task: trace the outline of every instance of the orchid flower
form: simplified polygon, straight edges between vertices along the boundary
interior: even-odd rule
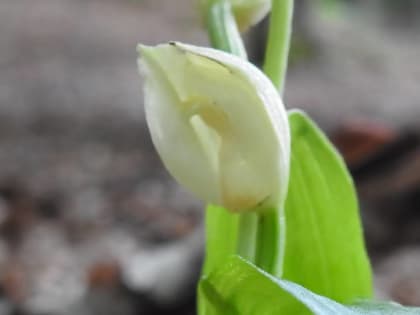
[[[245,31],[250,27],[256,24],[262,20],[269,12],[271,8],[271,0],[224,0],[230,5],[238,27],[241,32]],[[201,0],[200,2],[203,12],[207,12],[209,6],[215,2],[220,0]]]
[[[284,202],[288,183],[290,156],[290,135],[287,114],[279,94],[268,78],[258,69],[250,63],[238,57],[217,50],[178,43],[169,43],[151,47],[139,45],[139,65],[145,79],[145,106],[146,118],[153,142],[165,166],[177,181],[204,201],[222,206],[234,212],[255,211],[269,207],[276,208]]]

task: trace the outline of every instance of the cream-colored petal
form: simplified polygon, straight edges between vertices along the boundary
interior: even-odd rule
[[[242,211],[255,208],[262,203],[268,206],[275,206],[284,201],[287,187],[290,155],[290,136],[286,111],[275,88],[264,74],[251,64],[235,56],[212,49],[176,43],[142,49],[148,74],[146,76],[146,113],[153,140],[166,167],[177,180],[206,201],[223,205],[233,211]]]
[[[199,140],[193,130],[188,119],[180,109],[180,103],[179,96],[174,89],[174,87],[166,77],[166,71],[161,68],[158,62],[156,62],[153,49],[144,47],[142,50],[143,58],[139,63],[145,78],[145,88],[144,86],[146,119],[151,134],[152,140],[165,166],[172,175],[184,186],[198,196],[199,199],[218,203],[220,199],[217,184],[218,177],[209,166],[208,160]],[[148,49],[152,49],[149,55]]]
[[[243,32],[259,22],[270,12],[271,8],[271,0],[229,0],[232,10],[234,16],[237,24],[240,31]],[[203,16],[206,16],[206,12],[211,4],[212,4],[213,0],[200,0],[200,4]]]
[[[271,0],[230,0],[235,18],[239,28],[241,31],[245,31],[245,30],[261,21],[270,11],[271,7]]]

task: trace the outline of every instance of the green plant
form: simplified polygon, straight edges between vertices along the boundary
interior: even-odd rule
[[[224,51],[187,45],[175,42],[154,47],[138,46],[141,53],[140,67],[145,74],[145,104],[147,120],[154,144],[169,172],[182,184],[208,203],[206,211],[206,256],[198,292],[198,315],[310,314],[420,314],[418,309],[407,309],[394,304],[378,304],[367,302],[372,296],[372,276],[362,234],[357,200],[352,180],[342,159],[325,136],[310,118],[298,110],[286,112],[280,97],[284,87],[292,22],[293,0],[201,0],[201,7],[213,47]],[[271,7],[271,18],[264,70],[266,75],[246,61],[246,54],[239,31],[249,27],[263,17]]]

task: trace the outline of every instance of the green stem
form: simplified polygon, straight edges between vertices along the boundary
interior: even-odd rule
[[[237,244],[237,254],[250,261],[253,262],[255,261],[256,249],[257,227],[257,214],[252,212],[240,214],[239,220]]]
[[[230,2],[223,0],[213,0],[209,6],[207,13],[207,26],[210,40],[212,47],[231,53],[247,60],[247,56],[245,48],[232,12]]]
[[[254,213],[240,214],[237,233],[237,244],[236,253],[256,264],[268,272],[277,276],[281,275],[284,252],[285,234],[285,223],[283,211],[275,209],[262,213]],[[293,6],[293,0],[273,0],[268,43],[264,68],[266,73],[274,83],[282,90],[286,73],[291,29]],[[207,26],[210,40],[212,47],[228,52],[247,59],[246,52],[232,12],[230,2],[226,0],[210,0],[207,9]]]
[[[283,262],[285,246],[285,233],[286,225],[284,213],[281,209],[271,209],[269,210],[258,214],[258,227],[256,247],[257,248],[256,257],[256,265],[267,272],[277,277],[281,277],[282,273]]]
[[[266,52],[265,57],[265,62],[263,67],[264,71],[274,84],[279,90],[281,94],[283,94],[288,62],[290,43],[292,28],[292,23],[294,0],[272,0],[272,7]]]

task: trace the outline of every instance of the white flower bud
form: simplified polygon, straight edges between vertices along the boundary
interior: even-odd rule
[[[250,27],[256,24],[262,20],[269,12],[271,8],[271,0],[228,0],[231,2],[233,13],[235,17],[239,30],[244,31]]]
[[[230,3],[232,10],[233,14],[237,23],[238,27],[241,32],[246,31],[250,27],[258,23],[268,14],[271,9],[271,0],[226,0]],[[215,0],[200,0],[202,9],[205,13],[209,7]]]
[[[138,62],[145,77],[145,104],[146,118],[154,144],[165,166],[178,182],[185,186],[204,201],[223,206],[232,211],[256,210],[261,207],[275,207],[284,201],[288,183],[290,152],[290,135],[286,111],[276,89],[265,75],[250,63],[232,55],[217,50],[178,43],[170,43],[154,47],[138,46],[143,57]]]

